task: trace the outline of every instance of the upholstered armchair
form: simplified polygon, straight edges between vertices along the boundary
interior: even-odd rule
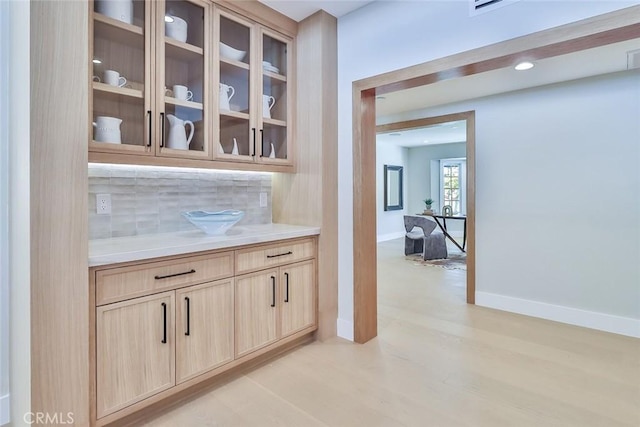
[[[444,234],[440,232],[433,232],[437,226],[436,222],[424,216],[416,216],[404,215],[405,232],[405,255],[417,253],[422,253],[424,260],[439,259],[443,259],[448,257],[447,247]]]

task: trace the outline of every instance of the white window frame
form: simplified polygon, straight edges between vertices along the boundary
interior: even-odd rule
[[[441,214],[444,204],[444,168],[447,166],[453,166],[458,165],[460,168],[460,198],[461,206],[459,215],[465,216],[467,207],[466,204],[466,174],[467,176],[466,167],[466,158],[455,158],[451,159],[440,159],[439,186],[439,200],[440,212]]]

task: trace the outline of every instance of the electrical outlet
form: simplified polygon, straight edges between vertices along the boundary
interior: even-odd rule
[[[260,195],[260,207],[267,207],[268,203],[267,198],[267,193],[265,192],[261,192]]]
[[[111,214],[111,198],[110,194],[96,194],[96,207],[98,215]]]

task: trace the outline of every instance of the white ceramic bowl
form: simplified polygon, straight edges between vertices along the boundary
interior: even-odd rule
[[[238,61],[242,61],[246,55],[246,51],[238,50],[221,42],[220,43],[220,55],[225,58],[234,60]]]
[[[237,210],[228,210],[213,212],[201,211],[195,211],[183,212],[182,215],[190,222],[208,235],[222,235],[244,217],[244,212]]]

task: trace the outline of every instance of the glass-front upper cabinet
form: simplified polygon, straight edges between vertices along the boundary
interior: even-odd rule
[[[256,137],[257,127],[254,118],[255,103],[254,72],[254,24],[216,8],[214,28],[218,31],[214,48],[216,52],[215,57],[219,59],[216,72],[218,87],[214,95],[216,99],[218,113],[214,126],[217,134],[214,138],[214,154],[216,158],[234,161],[253,162],[257,155]]]
[[[262,28],[260,32],[261,58],[261,88],[259,109],[260,129],[260,161],[264,163],[291,164],[290,137],[290,130],[288,126],[291,120],[291,92],[288,87],[288,82],[291,77],[292,63],[292,41],[272,31]]]
[[[90,97],[90,117],[92,128],[89,144],[90,151],[110,153],[124,153],[144,155],[153,155],[152,136],[150,131],[151,109],[151,29],[152,3],[141,0],[123,1],[96,0],[93,4],[93,10],[91,22],[93,39],[90,45],[90,55],[92,74]]]
[[[209,73],[210,27],[209,3],[201,0],[168,0],[163,2],[157,2],[157,35],[158,45],[156,49],[156,110],[158,114],[158,124],[156,128],[159,136],[156,152],[159,156],[196,158],[210,158],[209,123],[209,101],[210,84]]]

